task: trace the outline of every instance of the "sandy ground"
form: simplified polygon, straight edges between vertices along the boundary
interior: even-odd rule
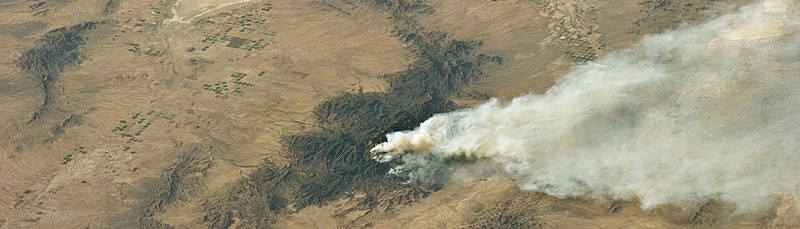
[[[6,44],[2,49],[14,55],[3,55],[2,70],[3,132],[1,168],[0,201],[10,207],[0,210],[0,223],[7,227],[122,227],[135,225],[141,203],[151,195],[159,177],[183,154],[204,152],[215,165],[202,175],[205,180],[196,188],[198,196],[213,195],[214,191],[246,174],[265,159],[282,161],[278,135],[288,131],[301,131],[315,126],[308,119],[310,110],[321,101],[340,92],[381,90],[383,83],[378,78],[382,73],[403,70],[410,58],[399,41],[389,35],[389,22],[375,16],[363,15],[357,20],[339,16],[307,2],[286,1],[271,3],[256,3],[226,12],[240,15],[254,13],[266,21],[240,32],[241,25],[227,25],[236,28],[230,35],[260,42],[258,50],[226,47],[227,42],[212,44],[202,41],[209,35],[226,32],[224,26],[202,24],[212,19],[221,24],[236,20],[224,15],[205,15],[203,23],[161,23],[173,17],[153,12],[168,13],[172,6],[146,1],[128,1],[114,2],[117,8],[111,16],[101,17],[104,1],[47,4],[43,7],[51,7],[47,16],[33,16],[22,3],[0,15],[8,19],[0,39]],[[35,46],[33,40],[48,30],[87,20],[108,20],[109,24],[87,34],[88,42],[82,49],[87,57],[80,65],[62,72],[53,86],[53,106],[39,120],[29,121],[41,97],[37,82],[16,68],[15,60],[26,48]],[[193,209],[205,199],[197,198],[188,201],[163,216],[165,223],[194,222]],[[248,74],[240,80],[254,85],[241,87],[242,93],[230,93],[217,97],[202,85],[223,82],[233,85],[232,74]],[[137,136],[142,142],[128,142],[113,130],[126,121],[134,122],[144,117],[150,125]],[[218,3],[188,4],[186,0],[176,6],[178,12],[193,17],[208,12],[206,6]],[[83,9],[82,13],[71,17],[64,16],[75,9]],[[61,125],[74,119],[80,119],[74,124]],[[72,160],[63,165],[67,155],[72,155]],[[58,125],[60,131],[50,131]]]
[[[175,4],[173,5],[171,10],[173,14],[173,18],[169,22],[175,21],[173,22],[187,23],[194,19],[202,16],[215,10],[224,8],[236,4],[242,3],[249,2],[249,0],[225,0],[221,1],[209,0],[176,0]]]
[[[380,75],[404,70],[414,57],[393,34],[392,19],[369,8],[337,8],[337,1],[183,0],[168,2],[152,0],[22,1],[0,0],[0,51],[9,54],[0,56],[0,150],[0,228],[140,228],[140,219],[153,219],[182,228],[203,228],[201,206],[207,199],[226,194],[226,188],[253,171],[262,161],[288,162],[279,142],[281,134],[315,130],[310,111],[319,103],[342,92],[381,91],[387,88]],[[676,15],[652,11],[636,1],[548,0],[526,1],[428,0],[436,12],[417,18],[423,26],[449,32],[455,38],[484,41],[482,51],[507,58],[504,64],[485,67],[486,75],[455,100],[462,104],[475,104],[490,96],[509,98],[525,93],[545,91],[578,57],[566,53],[580,49],[592,50],[579,55],[602,57],[605,52],[631,45],[644,34],[677,26],[676,18],[703,20],[701,13]],[[673,209],[643,212],[633,203],[612,203],[601,200],[577,199],[561,200],[539,194],[522,192],[506,177],[460,179],[416,203],[386,211],[358,208],[355,199],[347,198],[322,206],[313,206],[279,218],[274,228],[453,228],[464,227],[479,218],[505,214],[504,208],[519,209],[514,214],[528,218],[545,228],[750,228],[757,227],[788,228],[799,225],[794,215],[798,208],[786,202],[773,215],[726,219],[711,205],[692,214]],[[43,99],[40,81],[22,71],[15,62],[25,51],[38,46],[35,40],[51,30],[88,21],[107,21],[96,29],[85,33],[87,40],[80,50],[87,57],[79,65],[66,68],[50,86],[51,101],[39,118],[31,119]],[[179,174],[185,192],[167,193],[170,200],[159,212],[145,209],[171,174]],[[715,13],[733,9],[711,1],[677,1],[675,11],[688,12],[704,7]],[[124,126],[135,131],[138,142],[116,130]],[[193,157],[190,169],[180,170],[181,160]],[[218,94],[207,88],[223,87],[223,83],[231,86]],[[221,39],[242,38],[241,43]],[[246,76],[235,82],[236,73]],[[237,81],[253,84],[238,86]],[[344,210],[349,214],[333,216]]]

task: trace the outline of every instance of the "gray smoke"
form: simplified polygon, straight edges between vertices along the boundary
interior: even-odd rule
[[[499,166],[504,174],[515,177],[523,189],[542,192],[558,197],[586,196],[639,201],[644,209],[667,205],[689,208],[711,200],[717,200],[734,207],[737,213],[746,213],[770,208],[782,197],[796,192],[800,184],[800,32],[800,5],[793,0],[766,0],[703,24],[647,37],[633,47],[611,53],[598,62],[576,67],[544,95],[530,94],[505,102],[493,100],[474,108],[436,115],[412,131],[389,133],[387,141],[372,148],[376,161],[400,163],[392,172],[418,179],[431,172],[478,164]]]

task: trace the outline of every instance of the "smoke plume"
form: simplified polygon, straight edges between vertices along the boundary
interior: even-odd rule
[[[770,209],[782,196],[797,192],[800,182],[800,13],[800,4],[792,0],[766,0],[702,24],[646,37],[638,44],[630,48],[613,52],[596,62],[576,67],[545,93],[524,95],[507,102],[492,100],[477,107],[436,115],[423,123],[415,130],[387,134],[387,141],[371,149],[377,161],[398,163],[393,172],[420,179],[432,173],[482,164],[500,167],[503,174],[514,177],[523,189],[541,192],[558,197],[588,196],[621,200],[639,200],[644,210],[666,205],[688,208],[713,200],[732,206],[738,214]]]

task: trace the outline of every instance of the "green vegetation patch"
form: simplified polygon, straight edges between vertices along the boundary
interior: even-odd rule
[[[230,43],[225,47],[235,48],[244,50],[249,51],[261,49],[265,47],[266,47],[266,42],[265,44],[264,39],[254,40],[247,39],[239,37],[230,37]]]
[[[71,154],[67,154],[62,160],[62,164],[65,165],[67,165],[73,158],[72,159],[73,155]]]
[[[127,140],[127,143],[140,142],[144,141],[138,137],[148,128],[152,125],[152,120],[154,120],[157,116],[156,112],[152,110],[143,115],[141,112],[132,115],[131,119],[124,119],[119,121],[119,125],[113,129],[112,128],[112,133],[115,133]]]
[[[125,43],[131,47],[128,50],[128,51],[133,53],[137,53],[141,51],[141,48],[139,44],[133,43]]]
[[[225,47],[238,48],[239,48],[245,44],[250,42],[250,40],[244,38],[236,37],[231,37],[230,39],[230,43]]]
[[[270,3],[265,4],[260,10],[263,11],[271,11],[272,9],[272,4]]]
[[[218,42],[227,42],[226,47],[249,51],[261,49],[265,47],[267,43],[262,39],[251,39],[245,37],[256,31],[255,25],[263,24],[267,21],[259,18],[272,9],[272,5],[268,3],[260,9],[255,9],[247,11],[235,10],[218,14],[222,19],[222,23],[218,23],[215,20],[209,19],[199,25],[214,25],[212,34],[205,35],[201,41],[210,45],[216,44]],[[210,46],[206,46],[200,50],[205,52]],[[274,36],[274,33],[266,33],[266,34]],[[219,28],[225,28],[220,30]]]
[[[67,165],[68,163],[74,159],[74,155],[86,154],[88,153],[87,148],[83,146],[80,146],[74,149],[62,159],[62,163],[63,165]]]
[[[241,95],[243,92],[241,87],[251,87],[256,85],[248,82],[241,81],[248,74],[239,72],[236,72],[230,76],[232,79],[230,82],[226,81],[218,81],[213,84],[205,84],[202,86],[203,90],[213,93],[215,97],[222,98],[227,98],[226,94],[231,93],[234,95]]]

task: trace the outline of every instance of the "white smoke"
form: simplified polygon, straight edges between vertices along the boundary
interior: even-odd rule
[[[436,115],[423,123],[416,130],[387,134],[388,141],[372,148],[376,160],[383,162],[395,161],[401,164],[393,170],[415,179],[431,171],[480,163],[500,166],[505,174],[515,177],[523,189],[542,192],[558,197],[589,196],[624,200],[639,199],[644,209],[667,205],[689,208],[713,199],[734,207],[737,213],[748,213],[772,207],[783,195],[794,193],[800,185],[800,10],[794,0],[767,0],[702,24],[644,38],[637,46],[611,53],[598,62],[576,67],[544,95],[529,94],[506,102],[493,100],[474,108]]]

